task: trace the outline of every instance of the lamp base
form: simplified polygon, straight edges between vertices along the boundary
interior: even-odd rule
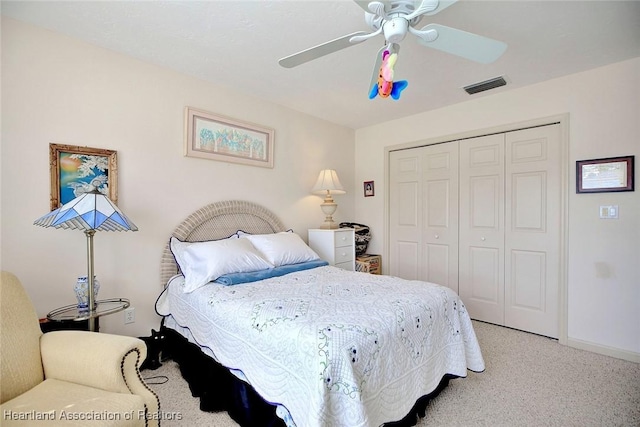
[[[339,227],[338,223],[337,223],[331,219],[332,220],[325,220],[325,222],[321,224],[320,229],[335,229],[339,228]]]
[[[335,212],[337,208],[337,204],[333,200],[329,193],[325,198],[324,202],[320,205],[323,212],[326,215],[324,223],[319,227],[322,229],[335,229],[339,228],[337,223],[333,220],[332,216]]]

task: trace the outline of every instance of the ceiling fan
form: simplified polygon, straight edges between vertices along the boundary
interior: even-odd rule
[[[507,47],[505,43],[472,33],[437,24],[429,24],[420,29],[415,28],[424,15],[433,15],[454,4],[458,0],[386,0],[380,1],[354,0],[365,12],[365,22],[374,30],[368,33],[360,31],[349,34],[280,59],[279,64],[286,68],[292,68],[310,61],[371,39],[380,34],[384,35],[386,45],[396,44],[403,40],[408,32],[417,37],[420,44],[474,61],[485,64],[493,62],[503,54]],[[378,72],[376,67],[374,74]]]

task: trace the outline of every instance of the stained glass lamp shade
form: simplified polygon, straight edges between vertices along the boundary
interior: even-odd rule
[[[336,171],[331,169],[321,170],[315,185],[312,190],[313,193],[321,194],[325,194],[324,202],[321,205],[321,209],[326,216],[325,221],[320,227],[322,229],[334,229],[338,228],[338,224],[334,222],[332,216],[336,212],[337,206],[332,197],[332,194],[345,194],[346,192],[343,187],[338,178]]]
[[[87,278],[89,285],[89,311],[95,311],[94,285],[93,236],[96,231],[138,231],[137,226],[132,222],[112,203],[110,199],[101,193],[96,188],[91,191],[83,194],[67,203],[61,207],[43,216],[35,221],[33,225],[66,229],[82,229],[87,237]],[[95,331],[95,316],[89,315],[89,327],[90,331]]]

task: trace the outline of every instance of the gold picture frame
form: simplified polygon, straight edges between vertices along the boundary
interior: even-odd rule
[[[50,196],[50,210],[55,210],[84,192],[89,191],[91,186],[95,187],[117,205],[117,152],[112,150],[51,143],[49,145],[51,191]]]
[[[269,168],[273,168],[274,138],[274,129],[218,115],[189,107],[185,107],[185,136],[184,140],[185,146],[184,155],[188,157],[194,157]]]

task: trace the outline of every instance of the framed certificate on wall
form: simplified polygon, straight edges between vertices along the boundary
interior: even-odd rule
[[[617,157],[576,161],[576,193],[613,192],[634,191],[634,156],[626,156],[624,157]]]

